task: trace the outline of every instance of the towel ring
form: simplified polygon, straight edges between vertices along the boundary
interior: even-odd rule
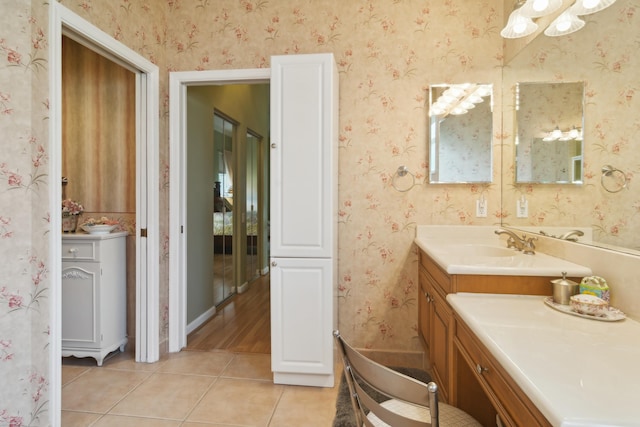
[[[403,165],[398,167],[392,178],[392,184],[393,188],[400,192],[406,192],[413,188],[416,184],[415,183],[415,176],[410,172],[406,166]],[[406,188],[403,187],[399,188],[398,184],[398,180],[403,180],[401,179],[407,176],[407,174],[410,178],[410,185]]]
[[[625,173],[621,170],[614,167],[610,165],[606,165],[601,168],[602,173],[601,180],[602,187],[609,193],[616,193],[628,187],[629,179]],[[623,183],[617,188],[612,188],[610,184],[608,188],[605,182],[605,177],[610,177],[615,178],[612,174],[618,174],[622,176]],[[616,179],[614,182],[618,183],[620,180]]]

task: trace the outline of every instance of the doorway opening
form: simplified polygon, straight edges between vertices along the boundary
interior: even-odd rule
[[[64,34],[99,54],[127,68],[135,74],[135,166],[136,171],[135,184],[135,308],[136,362],[153,362],[159,359],[159,302],[158,279],[159,272],[158,191],[158,176],[159,170],[158,151],[159,71],[158,67],[75,14],[57,2],[52,2],[49,8],[49,51],[50,121],[49,212],[60,212],[62,189],[62,94],[62,39]],[[61,325],[62,247],[61,215],[52,215],[50,219],[49,248],[51,280],[50,300],[51,326],[49,346],[50,356],[50,425],[59,425],[61,410],[61,346],[62,342]]]
[[[172,221],[170,240],[169,351],[176,352],[187,346],[187,334],[202,326],[216,314],[216,310],[230,309],[227,298],[236,291],[241,293],[248,288],[249,281],[268,272],[268,257],[269,169],[265,167],[268,157],[262,135],[269,135],[269,91],[270,69],[254,69],[250,70],[226,70],[170,73],[170,106],[171,188],[179,190],[171,192],[170,208]],[[204,184],[211,200],[211,208],[203,207],[199,214],[193,212],[199,198],[191,196],[193,181],[188,177],[192,172],[191,161],[198,158],[189,152],[197,144],[198,132],[192,125],[204,123],[212,129],[211,137],[204,142],[212,146],[206,157],[211,166],[204,168],[211,171]],[[192,262],[197,258],[201,259],[199,268],[216,266],[215,261],[219,259],[225,273],[216,276],[225,280],[225,285],[216,297],[211,296],[208,302],[193,313],[193,305],[200,303],[196,292],[206,293],[205,289],[192,289],[191,270]],[[240,110],[255,108],[254,102],[243,106],[237,101],[251,91],[265,93],[264,100],[263,125],[250,123]],[[210,256],[190,251],[194,242],[198,240],[212,241]],[[217,93],[216,103],[205,99],[208,92]],[[192,218],[199,215],[204,218],[197,223]],[[212,224],[214,229],[202,237],[202,230],[211,230]],[[212,284],[214,278],[200,282]],[[203,245],[202,249],[207,252],[210,248]]]

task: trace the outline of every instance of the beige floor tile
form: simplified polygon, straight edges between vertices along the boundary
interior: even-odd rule
[[[80,366],[71,366],[63,365],[61,372],[62,378],[61,378],[63,386],[74,380],[84,373],[88,372],[91,368]]]
[[[90,426],[103,415],[97,414],[84,412],[80,412],[64,411],[64,409],[61,413],[61,426],[66,427],[85,427]]]
[[[189,375],[166,373],[157,372],[130,394],[121,401],[111,410],[109,414],[136,416],[182,420],[196,404],[217,378],[211,376]]]
[[[165,420],[154,418],[149,418],[133,417],[110,415],[106,415],[90,427],[180,427],[181,423],[180,421],[172,420]]]
[[[273,374],[271,370],[271,355],[267,354],[252,354],[244,353],[242,354],[237,354],[222,373],[222,376],[227,377],[252,379],[273,380]]]
[[[208,352],[182,351],[182,352],[170,354],[160,367],[158,372],[202,375],[217,376],[221,374],[225,368],[234,357],[232,353],[226,352]]]
[[[100,413],[105,413],[126,395],[151,374],[144,372],[139,372],[123,371],[100,368],[92,368],[90,371],[79,377],[62,388],[62,409],[67,410],[86,411]]]
[[[312,426],[317,427],[331,427],[334,419],[337,393],[337,387],[331,388],[302,387],[292,386],[286,386],[269,426],[286,427]]]
[[[264,381],[224,378],[220,378],[207,393],[202,400],[188,417],[186,421],[195,422],[214,422],[239,426],[266,426],[283,391],[283,386]]]

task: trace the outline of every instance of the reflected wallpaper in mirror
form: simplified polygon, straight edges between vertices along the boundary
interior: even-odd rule
[[[429,124],[429,183],[487,183],[492,181],[492,85],[467,83],[452,85],[430,85],[429,102]]]
[[[540,231],[547,227],[588,228],[592,232],[592,241],[580,236],[579,242],[637,254],[640,249],[640,195],[635,177],[640,173],[640,153],[637,142],[640,128],[640,73],[640,57],[637,53],[640,36],[636,0],[618,0],[608,8],[596,14],[585,16],[586,25],[583,29],[568,36],[558,37],[538,36],[503,68],[503,165],[502,170],[503,196],[501,216],[503,225]],[[583,184],[577,185],[516,183],[515,147],[516,123],[515,92],[518,82],[571,82],[584,81],[584,109]],[[602,171],[604,166],[610,166],[626,176],[627,183],[625,188],[613,193],[606,190],[602,183],[613,185]],[[524,196],[528,204],[527,217],[519,218],[517,207]]]
[[[516,171],[515,178],[517,183],[543,183],[582,184],[583,139],[582,132],[584,118],[583,114],[584,82],[559,82],[553,83],[537,82],[535,83],[517,83],[515,92],[516,120]]]

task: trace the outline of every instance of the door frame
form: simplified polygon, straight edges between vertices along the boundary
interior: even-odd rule
[[[197,71],[171,72],[169,76],[169,105],[170,115],[169,119],[170,171],[170,195],[169,206],[170,210],[169,253],[169,331],[168,342],[169,352],[178,352],[187,345],[187,312],[186,243],[186,174],[187,110],[186,106],[188,86],[240,84],[262,84],[270,82],[271,74],[270,68],[242,69]]]
[[[60,211],[61,180],[57,177],[62,177],[62,34],[71,34],[78,37],[85,46],[129,69],[136,74],[136,303],[136,342],[135,357],[137,362],[156,362],[159,358],[159,192],[158,180],[159,170],[159,67],[60,4],[55,0],[49,4],[49,69],[48,73],[50,109],[49,138],[50,148],[48,209],[50,213],[49,251],[51,279],[50,300],[50,337],[49,341],[50,393],[49,424],[55,426],[60,425],[61,407],[61,280],[61,216],[53,214]],[[147,230],[147,237],[142,237],[142,228]]]

